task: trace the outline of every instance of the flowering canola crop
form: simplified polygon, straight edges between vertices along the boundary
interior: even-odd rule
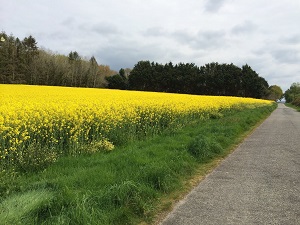
[[[70,153],[80,145],[91,143],[98,140],[106,140],[114,144],[120,144],[140,137],[158,133],[167,128],[176,128],[196,120],[208,118],[225,110],[230,110],[240,108],[258,107],[273,104],[269,101],[247,98],[212,96],[201,96],[177,94],[99,89],[39,86],[17,85],[0,85],[0,161],[16,160],[21,153],[25,151],[32,142],[48,148],[54,148],[61,153]]]

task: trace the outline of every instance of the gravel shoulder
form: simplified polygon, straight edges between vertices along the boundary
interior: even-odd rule
[[[208,225],[212,224],[216,225],[235,224],[239,225],[246,224],[280,224],[291,225],[300,224],[300,113],[295,110],[279,104],[277,109],[227,158],[177,205],[171,213],[162,221],[161,225],[198,225],[203,224]]]

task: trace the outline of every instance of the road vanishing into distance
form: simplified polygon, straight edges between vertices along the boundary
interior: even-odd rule
[[[300,225],[300,113],[280,103],[275,111],[229,156],[210,174],[180,202],[168,216],[162,221],[161,225],[253,225]]]

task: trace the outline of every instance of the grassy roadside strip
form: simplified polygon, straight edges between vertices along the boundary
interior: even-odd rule
[[[295,109],[300,112],[300,107],[294,105],[290,103],[285,103],[285,106]]]
[[[270,114],[277,108],[277,104],[272,108],[259,110],[259,112],[256,111],[255,120],[251,122],[251,117],[249,117],[245,120],[240,120],[243,118],[239,117],[236,122],[241,124],[246,121],[249,126],[244,130],[236,136],[227,135],[233,138],[232,140],[228,140],[228,142],[221,153],[216,155],[212,158],[203,163],[198,164],[195,172],[188,178],[183,180],[183,189],[173,191],[172,194],[166,196],[161,199],[162,203],[158,206],[163,207],[156,216],[153,225],[158,225],[173,209],[176,204],[181,200],[195,187],[230,154],[235,150],[242,141],[254,131],[257,127],[261,125]],[[231,120],[230,119],[222,125],[228,125],[228,130],[233,130],[230,124],[226,123]],[[215,123],[212,124],[212,130],[214,129]],[[148,224],[146,223],[141,223],[140,225]],[[239,114],[241,117],[244,113]],[[249,115],[247,112],[245,115]]]
[[[196,122],[192,125],[177,131],[165,133],[159,136],[120,147],[109,153],[98,153],[91,155],[84,155],[74,158],[69,157],[63,158],[42,172],[22,174],[14,177],[1,178],[0,224],[137,224],[141,223],[150,224],[159,218],[155,215],[161,215],[172,208],[173,203],[183,196],[198,180],[212,169],[218,162],[232,151],[233,147],[237,144],[259,123],[263,120],[275,109],[276,105],[270,107],[264,107],[256,109],[249,109],[242,111],[229,112],[214,119]]]

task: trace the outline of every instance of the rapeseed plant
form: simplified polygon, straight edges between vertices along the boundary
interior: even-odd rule
[[[146,136],[158,134],[167,129],[177,129],[195,120],[212,118],[221,115],[223,111],[257,107],[273,104],[270,101],[246,98],[215,96],[201,96],[178,94],[98,89],[39,86],[17,85],[0,85],[0,165],[13,164],[17,161],[24,158],[24,153],[34,145],[41,146],[42,152],[48,147],[55,156],[61,154],[73,154],[83,145],[101,143],[101,148],[111,150],[117,145]]]

